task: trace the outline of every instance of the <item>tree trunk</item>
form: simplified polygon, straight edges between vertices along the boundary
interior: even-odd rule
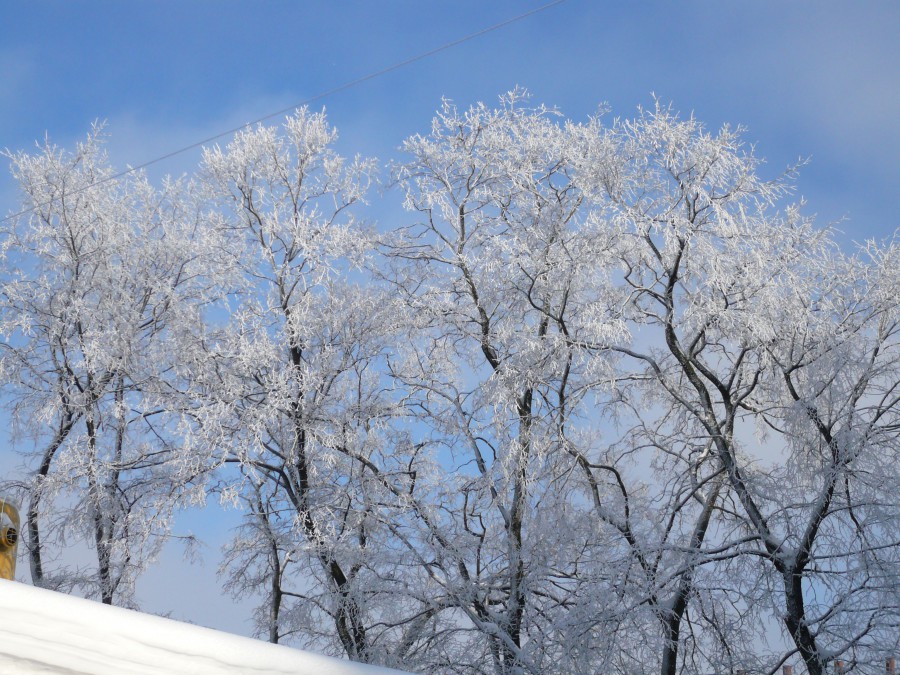
[[[111,572],[111,545],[109,528],[107,522],[108,517],[103,511],[103,496],[104,488],[97,476],[96,468],[97,460],[97,431],[96,424],[92,416],[88,416],[85,421],[88,439],[89,451],[88,487],[89,491],[88,500],[92,513],[94,535],[98,564],[98,575],[100,587],[101,603],[113,605],[113,598]]]
[[[805,619],[805,606],[802,588],[802,570],[792,568],[782,572],[782,578],[785,590],[786,604],[786,611],[784,622],[798,649],[807,667],[809,675],[825,675],[826,665],[824,661],[820,656],[818,647]]]
[[[663,617],[665,643],[663,653],[661,669],[661,675],[676,675],[681,623],[687,608],[689,595],[693,587],[693,567],[689,566],[680,579],[679,585],[671,602],[671,608]],[[724,480],[724,477],[718,477],[705,503],[692,535],[690,549],[693,555],[699,550],[705,538],[712,516],[713,510]]]
[[[29,535],[29,558],[32,582],[36,586],[40,587],[44,585],[44,572],[42,562],[42,547],[39,523],[41,500],[43,496],[43,485],[50,471],[53,459],[56,453],[69,434],[76,420],[76,416],[67,409],[62,415],[59,428],[53,440],[45,450],[31,492],[28,510],[26,516]]]

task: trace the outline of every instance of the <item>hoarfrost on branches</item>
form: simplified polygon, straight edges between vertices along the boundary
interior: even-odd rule
[[[401,196],[406,214],[377,228],[364,219],[378,168],[374,159],[340,157],[326,115],[301,108],[280,127],[257,126],[206,152],[196,177],[152,187],[140,174],[116,178],[103,155],[99,128],[71,154],[54,147],[8,155],[30,213],[3,224],[0,371],[19,435],[35,441],[27,479],[8,485],[27,499],[27,544],[34,583],[95,594],[106,602],[133,603],[133,581],[160,549],[176,507],[214,495],[246,516],[220,566],[227,591],[259,599],[254,618],[258,635],[364,661],[424,672],[504,673],[773,671],[793,661],[820,675],[836,657],[867,673],[898,648],[898,328],[898,243],[873,241],[846,253],[790,199],[794,167],[770,180],[738,127],[712,131],[658,103],[629,120],[571,122],[516,89],[491,106],[442,103],[427,133],[408,137],[390,171],[389,194]],[[96,550],[97,565],[73,571],[50,562],[75,534]]]

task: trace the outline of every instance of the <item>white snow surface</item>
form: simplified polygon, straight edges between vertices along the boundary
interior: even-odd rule
[[[350,662],[125,609],[0,579],[0,675],[29,675],[33,673],[63,673],[81,675],[214,675],[397,675],[401,671]]]

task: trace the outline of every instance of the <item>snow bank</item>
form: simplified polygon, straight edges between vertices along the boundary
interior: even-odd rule
[[[92,675],[214,675],[397,675],[399,671],[353,663],[120,608],[0,579],[0,673],[30,674],[35,673],[62,673]]]

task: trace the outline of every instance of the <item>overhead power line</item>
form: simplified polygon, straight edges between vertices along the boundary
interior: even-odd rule
[[[199,147],[226,136],[248,128],[277,116],[283,115],[301,107],[328,97],[412,64],[517,22],[563,3],[566,0],[553,0],[553,1],[429,50],[316,94],[288,107],[275,111],[243,124],[220,132],[106,177],[92,184],[76,190],[71,194],[77,194],[86,190],[120,178]],[[2,218],[0,222],[4,222],[26,214],[40,207],[50,205],[52,201],[39,204]]]

